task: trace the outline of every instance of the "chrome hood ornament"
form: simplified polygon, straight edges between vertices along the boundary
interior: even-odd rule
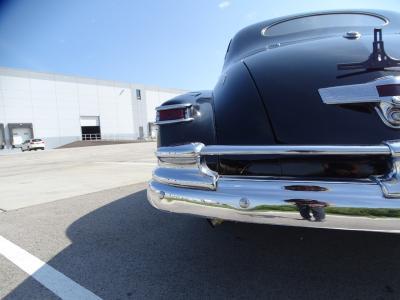
[[[338,105],[364,103],[376,103],[375,108],[378,114],[386,125],[392,128],[400,128],[400,76],[385,76],[367,83],[321,88],[318,90],[323,102],[330,105],[334,104]]]

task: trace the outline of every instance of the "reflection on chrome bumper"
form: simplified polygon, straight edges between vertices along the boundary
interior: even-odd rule
[[[376,146],[303,146],[205,146],[201,144],[194,144],[172,147],[158,148],[159,167],[153,172],[153,179],[148,186],[148,199],[153,206],[159,209],[172,212],[192,214],[212,218],[254,223],[296,226],[400,233],[400,190],[398,178],[398,145],[396,141]],[[317,181],[275,178],[251,178],[239,176],[221,176],[207,168],[203,158],[207,155],[223,155],[226,154],[237,154],[322,155],[328,154],[341,155],[387,155],[393,157],[393,171],[384,177],[349,181]]]

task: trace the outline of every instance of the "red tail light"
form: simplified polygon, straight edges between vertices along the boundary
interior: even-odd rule
[[[185,108],[175,108],[177,109],[161,110],[159,112],[159,121],[166,121],[173,120],[184,119],[185,117]]]
[[[400,85],[398,84],[389,84],[387,85],[379,85],[376,87],[378,91],[379,96],[381,97],[392,96],[396,96],[400,95]]]
[[[165,105],[156,108],[157,114],[156,124],[167,124],[183,122],[192,121],[193,119],[193,109],[192,104],[188,103],[179,104]]]

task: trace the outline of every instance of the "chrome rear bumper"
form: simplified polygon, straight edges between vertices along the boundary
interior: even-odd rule
[[[160,165],[154,170],[153,178],[148,187],[148,199],[153,206],[159,209],[172,212],[192,214],[210,218],[214,218],[244,222],[309,227],[400,233],[400,200],[399,161],[400,145],[396,140],[375,146],[206,146],[197,143],[173,147],[158,148],[157,155]],[[384,176],[362,180],[342,181],[318,181],[278,178],[250,178],[242,176],[220,176],[208,168],[204,161],[204,156],[215,155],[267,154],[278,155],[384,155],[392,156],[393,166],[391,173]]]

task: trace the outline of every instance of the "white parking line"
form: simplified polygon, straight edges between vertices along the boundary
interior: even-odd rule
[[[31,276],[40,283],[62,299],[69,299],[73,300],[78,299],[101,299],[101,298],[58,271],[39,259],[18,246],[9,241],[0,235],[0,254],[2,255],[21,269]]]

